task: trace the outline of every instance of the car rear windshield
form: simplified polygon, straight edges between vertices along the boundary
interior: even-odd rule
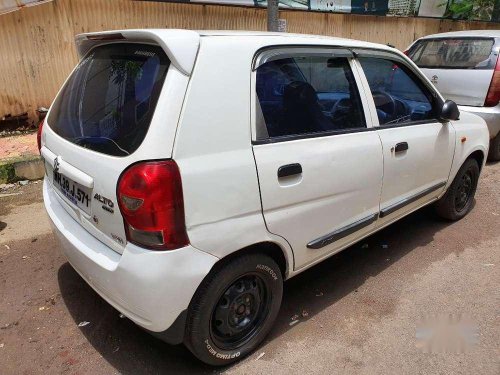
[[[421,68],[449,69],[492,69],[494,64],[491,58],[492,48],[495,40],[489,38],[442,38],[434,39],[422,40],[416,43],[410,50],[408,54],[411,59]]]
[[[134,152],[142,142],[148,130],[170,61],[161,48],[156,46],[128,43],[116,43],[96,47],[81,61],[59,94],[52,107],[47,123],[57,134],[71,142],[94,151],[116,156],[125,156]]]

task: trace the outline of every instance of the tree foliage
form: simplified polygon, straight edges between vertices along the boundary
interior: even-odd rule
[[[495,0],[452,0],[449,4],[446,2],[439,5],[440,6],[448,6],[445,16],[455,19],[468,20],[491,20],[493,9],[495,4]]]

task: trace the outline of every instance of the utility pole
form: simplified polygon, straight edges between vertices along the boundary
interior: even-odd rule
[[[276,32],[279,30],[278,25],[278,13],[279,15],[278,6],[279,0],[268,0],[267,3],[267,30],[270,31]]]

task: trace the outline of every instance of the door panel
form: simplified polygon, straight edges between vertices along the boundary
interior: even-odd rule
[[[360,56],[359,62],[372,94],[371,109],[376,112],[379,124],[377,132],[382,143],[384,160],[384,174],[380,205],[380,219],[377,225],[382,226],[395,219],[436,198],[443,190],[450,173],[455,144],[455,131],[451,123],[443,123],[436,121],[442,104],[437,93],[433,93],[411,68],[401,60],[396,60],[389,57]]]
[[[411,209],[410,202],[427,189],[436,188],[428,193],[429,199],[438,196],[448,178],[453,157],[455,130],[450,124],[436,123],[414,125],[385,129],[381,127],[378,131],[383,145],[384,163],[384,179],[380,204],[381,216],[387,216],[397,211],[404,212]],[[409,149],[396,152],[396,145],[405,142],[407,143]]]
[[[348,226],[378,214],[383,164],[380,140],[375,130],[357,133],[347,134],[254,146],[254,153],[257,164],[265,220],[269,231],[287,239],[294,251],[296,269],[299,268],[353,241],[355,237],[374,228],[372,220],[350,232]],[[300,164],[302,173],[278,178],[278,172],[283,165]],[[309,249],[308,244],[328,235],[334,235],[333,242],[327,237],[320,247],[312,245]],[[335,236],[335,232],[341,230],[340,236]]]
[[[253,149],[258,173],[264,219],[269,231],[286,239],[294,251],[295,269],[301,268],[344,247],[372,229],[378,216],[383,169],[382,148],[376,129],[369,129],[365,120],[370,114],[366,106],[366,95],[360,96],[356,79],[358,72],[352,69],[353,61],[352,52],[318,48],[306,53],[302,50],[289,47],[281,54],[279,48],[271,52],[271,58],[258,66],[255,76],[256,104],[254,108],[255,136]]]

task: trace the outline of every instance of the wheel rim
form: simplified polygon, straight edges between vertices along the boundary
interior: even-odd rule
[[[216,345],[225,350],[233,350],[239,348],[245,344],[258,333],[264,320],[268,313],[270,305],[270,296],[263,280],[259,275],[251,273],[243,276],[234,281],[225,291],[220,297],[212,313],[210,328],[212,338]]]
[[[472,196],[474,188],[474,175],[471,169],[468,169],[462,176],[459,184],[456,191],[455,198],[455,208],[457,212],[463,211],[467,206]]]

